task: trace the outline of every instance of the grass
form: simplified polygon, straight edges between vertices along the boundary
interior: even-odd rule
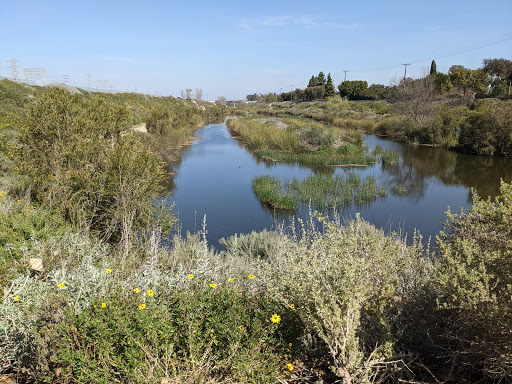
[[[272,208],[279,209],[296,209],[298,205],[297,198],[288,192],[283,190],[283,187],[279,179],[269,176],[261,176],[253,179],[252,183],[252,187],[255,194],[262,203]]]
[[[395,195],[399,196],[406,195],[408,192],[403,183],[398,183],[393,187],[392,192]]]
[[[373,155],[378,157],[380,161],[384,164],[395,164],[399,161],[399,156],[398,152],[382,148],[380,145],[377,145],[372,152]]]
[[[345,208],[355,203],[359,205],[371,204],[379,197],[383,197],[387,196],[387,190],[384,186],[378,187],[375,178],[371,176],[365,178],[361,181],[357,174],[349,172],[344,176],[311,175],[307,177],[302,181],[295,178],[286,182],[284,189],[282,183],[276,178],[268,176],[260,176],[253,179],[253,190],[262,203],[275,208],[281,208],[296,209],[298,200],[304,204],[312,203],[314,207],[319,209],[340,207]]]

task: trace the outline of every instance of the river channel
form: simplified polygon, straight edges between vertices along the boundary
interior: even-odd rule
[[[237,234],[274,228],[284,222],[286,226],[297,216],[307,218],[309,210],[308,206],[302,206],[295,212],[276,212],[260,203],[252,191],[251,184],[253,177],[261,175],[271,175],[279,178],[283,181],[297,178],[301,180],[317,172],[342,175],[347,172],[357,173],[361,178],[371,175],[377,180],[379,186],[387,186],[388,195],[370,204],[354,205],[334,213],[329,211],[330,215],[336,214],[344,219],[351,219],[359,212],[361,217],[378,227],[397,232],[410,239],[416,229],[426,241],[430,236],[434,241],[441,228],[449,206],[453,213],[472,206],[472,188],[481,196],[496,196],[499,192],[500,178],[507,182],[512,182],[512,159],[473,156],[458,153],[441,148],[407,145],[368,135],[363,140],[370,150],[378,145],[398,152],[400,156],[398,164],[390,166],[379,163],[365,167],[314,168],[295,164],[261,162],[240,143],[231,137],[225,124],[211,124],[195,132],[195,143],[183,150],[180,161],[170,165],[173,175],[168,184],[169,202],[175,202],[174,212],[179,219],[182,235],[202,230],[203,219],[206,214],[207,241],[211,247],[220,248],[219,239]],[[401,183],[408,191],[404,194],[393,194],[393,186]]]

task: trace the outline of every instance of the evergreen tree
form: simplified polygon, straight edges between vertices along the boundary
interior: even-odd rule
[[[430,75],[434,75],[438,72],[437,71],[435,60],[432,60],[430,71]]]
[[[320,85],[318,79],[318,78],[313,75],[309,81],[308,86],[309,87],[315,87],[319,85]]]
[[[328,73],[327,81],[325,87],[325,96],[327,97],[331,97],[335,95],[336,93],[336,92],[331,75],[332,74]]]
[[[326,85],[326,81],[325,76],[323,72],[320,72],[317,78],[318,80],[318,85]]]

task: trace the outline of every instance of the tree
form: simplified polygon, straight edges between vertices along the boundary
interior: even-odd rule
[[[470,75],[470,87],[477,93],[483,94],[487,92],[488,87],[491,83],[491,79],[485,70],[481,69],[471,70]]]
[[[436,96],[436,92],[434,83],[435,79],[431,76],[427,76],[419,79],[412,79],[410,78],[404,79],[397,85],[392,88],[392,97],[395,101],[394,106],[399,112],[409,117],[413,123],[420,126],[425,124],[434,119],[437,113]]]
[[[305,100],[305,91],[299,88],[298,88],[294,91],[293,92],[293,100]]]
[[[344,81],[338,85],[339,92],[341,97],[347,97],[350,99],[358,99],[362,92],[368,88],[368,83],[365,81],[360,81],[356,80],[354,81]]]
[[[309,87],[315,87],[319,85],[319,82],[317,77],[313,75],[309,81],[308,86]]]
[[[331,97],[335,95],[336,93],[336,92],[331,75],[332,74],[328,73],[327,81],[325,87],[325,96],[327,97]]]
[[[267,103],[277,102],[278,100],[277,94],[275,93],[270,92],[266,95],[262,95],[262,99]]]
[[[454,85],[463,90],[463,93],[466,94],[470,90],[479,93],[487,93],[487,88],[491,82],[491,79],[485,70],[482,69],[472,70],[459,65],[453,65],[449,70],[450,79]]]
[[[252,102],[256,102],[258,97],[258,96],[255,92],[254,94],[250,94],[246,96],[247,101]]]
[[[185,93],[185,97],[187,100],[191,100],[192,96],[192,89],[188,88],[189,89],[186,89]]]
[[[196,88],[195,91],[195,99],[199,104],[202,100],[203,94],[203,92],[201,88]]]
[[[222,96],[219,96],[217,102],[219,104],[223,106],[227,105],[226,104],[226,97]]]
[[[464,66],[458,65],[452,65],[449,70],[450,79],[457,88],[462,89],[465,95],[470,87],[470,69],[465,68]]]
[[[496,95],[510,95],[510,90],[512,83],[512,61],[502,58],[498,59],[484,59],[483,62],[484,65],[483,70],[491,77],[491,81],[492,93]]]
[[[435,60],[432,60],[432,61],[430,69],[430,75],[435,75],[437,73],[437,69]]]
[[[380,99],[385,99],[390,97],[390,92],[389,87],[386,86],[382,84],[371,84],[373,85],[369,86],[368,90],[372,91],[377,97],[375,98]]]
[[[317,78],[318,80],[318,85],[325,85],[326,83],[326,81],[325,76],[323,72],[320,72]]]
[[[439,72],[435,74],[435,86],[438,93],[442,95],[448,93],[453,89],[453,85],[450,79],[450,76],[441,72]]]

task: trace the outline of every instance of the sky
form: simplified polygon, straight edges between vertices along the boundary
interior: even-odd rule
[[[320,72],[331,73],[335,86],[347,79],[389,85],[403,75],[406,63],[408,76],[418,77],[429,70],[431,61],[435,59],[438,71],[447,72],[452,64],[474,69],[481,67],[484,58],[504,58],[512,60],[512,0],[382,1],[299,1],[275,0],[239,1],[89,0],[56,1],[50,0],[0,0],[0,76],[12,77],[11,59],[15,59],[21,78],[24,68],[44,68],[47,82],[63,82],[68,78],[69,84],[84,87],[109,84],[113,90],[179,96],[182,90],[202,88],[204,99],[215,100],[222,95],[229,100],[242,99],[249,94],[287,91],[306,87],[309,79]]]

